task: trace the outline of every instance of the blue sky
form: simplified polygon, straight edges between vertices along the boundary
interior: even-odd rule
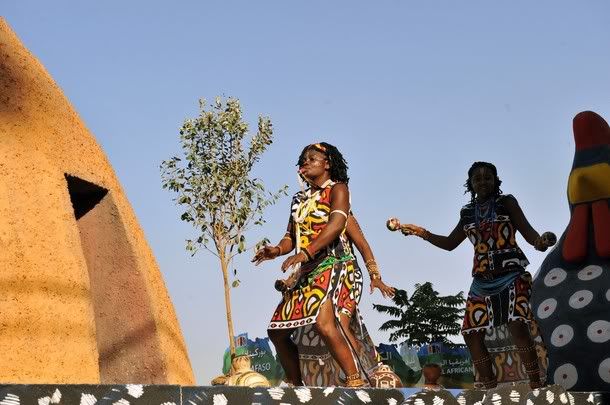
[[[353,208],[376,254],[385,282],[412,291],[415,283],[431,281],[443,295],[469,289],[472,247],[465,242],[453,252],[440,251],[423,241],[388,232],[383,224],[390,215],[425,226],[434,233],[447,233],[456,225],[460,208],[467,200],[462,188],[469,165],[479,159],[497,164],[504,191],[515,195],[536,230],[563,233],[569,217],[565,189],[573,155],[572,117],[581,110],[593,110],[610,120],[610,3],[603,1],[467,1],[295,2],[267,1],[110,1],[96,2],[22,0],[3,3],[2,15],[54,78],[104,148],[130,200],[162,270],[184,333],[198,384],[206,384],[221,371],[221,356],[227,344],[221,272],[214,257],[204,253],[192,258],[184,251],[184,240],[192,235],[190,227],[181,223],[172,195],[160,188],[159,162],[179,152],[178,129],[185,118],[196,114],[199,97],[232,96],[240,99],[247,119],[254,129],[258,113],[272,117],[276,140],[255,170],[272,190],[288,183],[293,193],[297,188],[294,163],[303,145],[323,140],[338,146],[349,162]],[[279,261],[252,268],[248,253],[234,263],[243,284],[232,292],[235,332],[246,331],[252,336],[264,336],[268,320],[280,296],[272,287],[279,274]],[[267,224],[249,235],[251,242],[265,236],[275,241],[283,235],[290,201],[286,197],[266,212]],[[363,298],[360,309],[376,342],[387,342],[388,334],[376,331],[385,318],[373,312],[371,304],[384,301],[378,293]],[[545,256],[519,240],[531,262],[529,269],[533,274]]]

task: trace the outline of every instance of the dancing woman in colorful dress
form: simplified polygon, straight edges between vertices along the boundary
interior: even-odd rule
[[[406,235],[415,235],[440,248],[450,251],[454,249],[467,237],[474,245],[474,259],[472,271],[473,281],[468,294],[462,332],[481,382],[485,389],[497,386],[497,376],[493,373],[492,358],[485,343],[486,333],[491,334],[493,329],[506,324],[533,389],[541,386],[540,366],[535,343],[530,333],[530,326],[533,320],[530,304],[532,277],[525,269],[529,262],[516,242],[516,231],[520,232],[527,242],[534,246],[536,250],[544,251],[555,243],[556,237],[550,232],[540,235],[529,223],[514,196],[502,194],[500,189],[501,181],[493,164],[485,162],[475,162],[469,170],[465,187],[471,195],[471,201],[461,209],[459,223],[448,236],[434,234],[422,227],[413,224],[401,225],[401,231]]]
[[[357,306],[362,290],[362,274],[355,261],[351,246],[353,242],[363,255],[371,280],[371,290],[378,287],[384,296],[393,295],[394,289],[384,284],[371,251],[355,219],[350,213],[347,165],[337,148],[327,143],[317,143],[305,147],[298,159],[299,172],[308,182],[308,188],[295,194],[292,200],[290,217],[286,234],[276,246],[267,246],[259,250],[253,259],[256,264],[297,250],[285,260],[280,268],[284,271],[299,265],[298,280],[284,292],[283,298],[273,315],[268,328],[268,334],[275,347],[288,383],[296,386],[305,384],[321,386],[338,385],[344,381],[347,387],[365,386],[367,377],[378,365],[377,353],[357,311]]]

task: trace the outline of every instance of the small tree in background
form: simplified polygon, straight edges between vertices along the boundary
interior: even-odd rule
[[[246,250],[246,232],[251,226],[264,224],[263,213],[266,207],[275,203],[281,195],[286,195],[287,185],[275,193],[266,192],[261,179],[251,177],[252,168],[272,142],[272,124],[268,117],[259,116],[257,133],[251,137],[248,149],[244,145],[249,127],[242,119],[242,111],[238,100],[230,97],[225,101],[217,97],[215,101],[207,110],[205,100],[200,100],[200,112],[198,117],[185,120],[180,130],[180,140],[183,153],[182,158],[172,157],[161,164],[162,186],[178,194],[175,200],[182,209],[181,219],[192,224],[196,231],[194,239],[187,240],[186,249],[193,255],[202,247],[218,258],[223,276],[230,354],[235,355],[234,331],[231,312],[229,270],[233,258]],[[237,279],[232,286],[239,284]]]
[[[379,329],[383,331],[392,331],[389,340],[393,342],[400,341],[405,342],[410,346],[427,344],[435,342],[441,342],[448,345],[454,345],[447,337],[459,335],[461,328],[461,322],[464,311],[463,307],[465,300],[462,291],[455,295],[440,296],[429,281],[423,284],[415,284],[415,290],[409,300],[406,290],[397,290],[392,300],[396,306],[389,306],[373,304],[374,309],[382,313],[388,314],[395,319],[384,322]]]

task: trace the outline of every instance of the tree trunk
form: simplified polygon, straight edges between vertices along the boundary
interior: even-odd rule
[[[225,253],[223,248],[220,252],[219,260],[220,259],[223,276],[224,287],[225,297],[225,301],[227,321],[229,339],[229,343],[231,358],[235,355],[234,329],[233,326],[231,309],[230,294],[230,288],[228,272],[228,265]]]

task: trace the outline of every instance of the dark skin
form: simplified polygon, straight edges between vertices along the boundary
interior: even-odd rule
[[[373,253],[355,217],[351,213],[348,217],[346,225],[346,235],[350,241],[354,244],[362,256],[365,263],[371,260],[375,260]],[[252,260],[257,265],[264,261],[274,259],[277,257],[292,251],[294,248],[294,243],[291,236],[291,223],[289,223],[287,231],[284,238],[275,246],[266,246],[260,249]],[[379,290],[384,298],[392,298],[395,293],[395,288],[387,285],[380,279],[372,279],[370,282],[370,293],[372,294],[376,288]]]
[[[365,263],[369,262],[370,260],[374,260],[374,256],[372,250],[361,229],[359,224],[353,215],[349,215],[347,220],[346,233],[348,239],[352,241],[362,256]],[[372,294],[375,288],[378,288],[384,298],[392,298],[395,294],[395,288],[387,286],[380,277],[379,279],[372,279],[370,283],[370,293]]]
[[[317,331],[324,341],[333,357],[347,376],[357,373],[357,368],[352,356],[348,343],[335,323],[335,311],[331,300],[327,300],[321,305],[315,325]],[[298,349],[290,337],[295,329],[275,330],[269,329],[268,333],[277,350],[278,356],[286,374],[288,382],[294,385],[303,385],[299,366]],[[315,150],[308,150],[301,171],[313,187],[321,188],[330,178],[330,165],[324,154]],[[347,218],[339,212],[331,213],[328,223],[315,239],[308,245],[307,249],[312,256],[335,240],[347,226],[348,222]],[[275,258],[281,253],[293,251],[294,245],[292,239],[287,236],[275,247],[266,246],[257,252],[252,261],[258,264],[263,261]],[[349,213],[349,191],[346,184],[338,183],[332,187],[330,198],[330,212],[337,210]],[[288,257],[282,264],[281,269],[285,271],[299,264],[307,261],[308,257],[302,251]],[[349,318],[343,314],[340,321],[345,330],[349,330]],[[352,345],[359,343],[348,332],[347,336]],[[291,223],[288,225],[287,235],[292,235]],[[343,318],[347,318],[348,323],[344,324]],[[362,245],[361,241],[357,242]]]
[[[553,244],[550,236],[546,233],[542,236],[534,229],[526,218],[516,199],[508,198],[502,201],[508,212],[512,223],[526,241],[540,251],[544,251]],[[422,237],[435,246],[448,251],[454,250],[466,237],[462,224],[458,223],[448,236],[439,235],[427,231],[423,228],[412,224],[403,225],[400,230],[406,235],[416,235]],[[478,167],[473,172],[469,180],[475,193],[477,201],[482,205],[494,197],[495,183],[495,175],[488,167]],[[489,355],[484,342],[485,332],[481,331],[465,334],[464,338],[474,361]],[[527,347],[533,344],[527,323],[519,321],[511,321],[508,325],[514,343],[519,347]],[[494,379],[491,363],[478,368],[482,381],[488,381]],[[529,351],[521,354],[523,361],[530,362],[537,359],[535,351]],[[530,378],[530,384],[534,385],[540,382],[539,378]]]
[[[546,237],[542,238],[536,230],[534,229],[526,218],[517,201],[509,198],[503,202],[508,212],[513,224],[526,241],[540,251],[546,251],[550,244]],[[483,204],[491,198],[494,188],[495,177],[491,171],[485,167],[476,168],[470,179],[478,201]],[[452,251],[464,241],[466,237],[461,223],[458,223],[448,236],[440,235],[428,232],[427,241],[440,248],[448,251]],[[423,228],[412,224],[406,224],[401,226],[401,231],[406,235],[412,235],[423,236]]]
[[[330,180],[329,164],[323,153],[313,150],[309,150],[305,156],[305,161],[302,168],[303,172],[309,174],[310,183],[313,188],[321,188],[323,184]],[[306,248],[312,256],[321,249],[325,247],[337,238],[346,226],[347,219],[339,213],[333,213],[324,229],[320,233],[316,239]],[[258,251],[252,260],[257,265],[263,261],[275,258],[281,253],[292,251],[294,247],[291,239],[286,238],[281,240],[277,246],[266,246]],[[332,188],[330,197],[331,203],[331,211],[338,210],[346,213],[349,212],[349,192],[346,184],[338,183]],[[304,252],[300,252],[288,257],[282,264],[281,269],[284,272],[300,263],[306,262],[308,258]],[[292,231],[291,223],[289,223],[286,234],[290,235]]]
[[[285,236],[276,246],[265,246],[256,253],[252,261],[257,265],[266,260],[271,260],[292,251],[295,246],[291,237],[292,233],[292,222],[289,222]],[[347,219],[345,231],[348,239],[352,241],[362,256],[365,263],[370,260],[374,260],[374,255],[355,217],[350,214]],[[319,173],[317,165],[325,164],[324,168],[328,172],[329,166],[324,154],[314,150],[309,150],[305,156],[305,163],[301,169],[301,173],[306,177],[307,181],[314,186],[323,184],[326,180],[321,180],[309,179],[306,175],[315,175]],[[384,298],[393,297],[396,289],[388,286],[380,279],[371,280],[370,293],[372,294],[375,288],[379,289]],[[312,243],[307,249],[312,255],[318,251]],[[288,258],[282,266],[282,270],[286,271],[288,267],[283,267],[288,261]],[[289,266],[293,266],[294,260],[290,260]],[[335,239],[332,239],[323,245],[325,246]],[[320,240],[319,236],[314,242]],[[300,256],[304,256],[303,252]]]
[[[370,247],[362,232],[356,219],[353,215],[349,215],[347,220],[346,231],[347,236],[353,243],[361,254],[365,262],[375,259]],[[290,223],[289,229],[284,240],[283,238],[277,246],[266,247],[256,262],[257,264],[265,260],[274,258],[278,256],[280,252],[289,252],[293,250],[294,244],[290,235]],[[340,320],[341,326],[347,337],[351,346],[357,350],[361,347],[360,343],[354,335],[350,327],[351,317],[353,313],[349,315],[340,312]],[[370,293],[372,294],[375,288],[379,289],[384,298],[390,298],[394,296],[395,292],[395,288],[387,286],[380,278],[370,280]]]

